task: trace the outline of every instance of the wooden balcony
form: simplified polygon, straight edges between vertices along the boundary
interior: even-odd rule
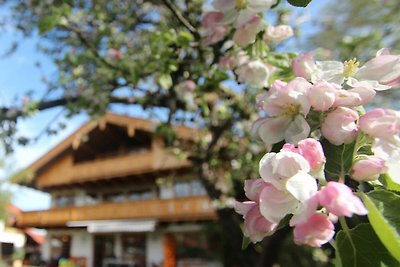
[[[37,181],[37,186],[42,189],[57,186],[77,184],[86,182],[103,180],[118,177],[122,177],[130,175],[135,175],[148,173],[158,171],[183,168],[191,166],[189,161],[179,159],[175,156],[163,150],[151,150],[149,151],[136,154],[115,156],[111,158],[105,158],[77,164],[73,163],[72,156],[69,154],[62,158],[55,164],[39,174]]]
[[[184,198],[144,200],[138,201],[115,203],[108,203],[86,206],[57,208],[41,211],[24,212],[17,218],[17,225],[20,227],[32,227],[43,228],[66,227],[66,222],[77,221],[108,220],[127,219],[153,219],[159,221],[184,221],[207,220],[213,220],[217,218],[208,196],[194,196]]]

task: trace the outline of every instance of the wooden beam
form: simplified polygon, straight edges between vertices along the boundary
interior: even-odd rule
[[[95,205],[79,206],[75,206],[55,208],[43,211],[37,211],[23,212],[17,219],[17,225],[21,227],[36,227],[40,228],[65,227],[67,222],[76,221],[109,220],[132,219],[153,219],[161,222],[180,221],[216,220],[217,216],[208,196],[193,196],[171,199],[156,199],[136,201],[128,201],[116,203],[109,202]]]

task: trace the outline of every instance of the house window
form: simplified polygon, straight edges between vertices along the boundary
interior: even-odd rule
[[[194,180],[190,181],[184,181],[176,182],[174,185],[174,189],[175,197],[182,197],[193,196],[206,195],[206,191],[201,181],[197,180]]]
[[[123,194],[114,193],[112,194],[105,194],[104,197],[104,201],[109,202],[122,202],[126,201],[126,196]]]
[[[63,195],[65,196],[60,196],[56,197],[56,201],[55,203],[57,207],[71,206],[75,205],[75,199],[74,195]]]
[[[206,195],[207,193],[201,181],[199,180],[192,180],[191,183],[192,195],[196,196],[201,195]]]
[[[190,182],[177,182],[176,184],[175,182],[174,189],[175,193],[175,197],[183,197],[190,196],[191,194],[191,186]]]
[[[127,196],[128,200],[132,201],[141,200],[155,199],[157,198],[157,194],[155,190],[144,190],[142,191],[132,191],[127,194]]]

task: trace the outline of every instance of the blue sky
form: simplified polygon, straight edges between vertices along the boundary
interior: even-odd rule
[[[4,106],[21,106],[22,96],[26,91],[33,91],[36,98],[41,97],[45,91],[45,86],[41,81],[43,74],[49,79],[57,75],[56,69],[49,58],[37,51],[36,46],[39,40],[37,35],[27,39],[23,37],[14,30],[12,26],[6,25],[0,28],[0,55],[6,51],[14,41],[18,42],[19,46],[18,50],[10,56],[0,58],[0,105]],[[6,166],[0,170],[0,177],[4,178],[14,171],[27,166],[67,136],[87,120],[87,116],[79,116],[67,122],[67,128],[56,136],[48,137],[45,135],[37,142],[26,147],[16,147],[14,155],[6,159]],[[24,210],[31,210],[44,209],[48,207],[50,199],[48,195],[30,189],[7,185],[6,188],[10,190],[13,194],[13,203]],[[56,115],[61,109],[53,109],[53,110],[42,112],[29,119],[19,121],[18,129],[21,134],[33,137],[37,136]],[[314,0],[307,9],[295,8],[296,12],[300,12],[307,17],[315,17],[321,5],[320,1]],[[0,19],[7,22],[7,18],[10,14],[4,7],[0,9]],[[130,108],[124,111],[129,114],[136,115],[140,114],[142,111],[136,108]],[[304,31],[310,31],[315,27],[310,23],[306,23],[303,28]],[[36,62],[40,62],[41,70],[35,66]]]

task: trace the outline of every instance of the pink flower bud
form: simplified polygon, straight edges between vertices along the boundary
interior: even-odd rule
[[[305,53],[307,54],[301,54],[294,59],[293,58],[292,65],[292,69],[295,75],[299,77],[302,77],[308,80],[312,79],[311,78],[311,75],[317,68],[316,64],[313,57],[310,53]]]
[[[308,138],[303,140],[298,143],[298,148],[300,153],[309,163],[312,169],[319,169],[324,164],[325,160],[324,152],[322,147],[320,143],[316,140],[312,138]]]
[[[273,234],[276,229],[277,224],[271,222],[266,219],[261,215],[259,205],[255,202],[247,201],[249,202],[236,202],[234,206],[237,213],[243,215],[244,221],[244,235],[248,237],[254,243],[261,241],[265,237]]]
[[[265,33],[263,37],[264,40],[270,42],[274,42],[274,43],[283,41],[293,36],[293,30],[290,26],[286,25],[281,25],[275,26],[269,25],[267,28]]]
[[[323,187],[318,193],[318,199],[320,204],[326,208],[328,212],[332,213],[337,216],[345,216],[350,217],[354,214],[362,215],[366,215],[368,212],[363,204],[359,198],[354,195],[350,188],[343,184],[335,182],[328,182],[327,186]]]
[[[386,109],[382,109],[378,108],[380,109],[375,109],[367,113],[360,118],[359,123],[360,129],[364,132],[374,137],[382,138],[387,139],[393,139],[394,136],[400,134],[400,112],[394,110]]]
[[[307,96],[310,103],[314,110],[320,111],[324,111],[328,110],[332,106],[335,101],[336,92],[339,91],[334,86],[334,85],[325,81],[319,81],[311,88]]]
[[[352,175],[353,179],[357,180],[358,181],[367,181],[376,180],[379,176],[381,174],[387,172],[387,168],[384,160],[378,157],[368,157],[367,159],[363,159],[356,162],[353,166],[353,171]]]
[[[298,142],[298,148],[291,144],[285,144],[282,149],[281,151],[289,151],[300,154],[301,155],[307,160],[310,165],[312,169],[317,169],[321,168],[325,161],[325,158],[322,146],[321,145],[318,141],[312,138],[307,138]]]
[[[348,144],[354,141],[356,137],[357,133],[357,126],[355,122],[359,117],[357,112],[351,109],[344,107],[339,107],[326,115],[321,127],[321,131],[324,137],[331,143],[335,145]]]
[[[300,245],[302,244],[314,247],[320,247],[327,242],[333,238],[335,232],[334,230],[334,226],[327,216],[320,213],[316,213],[310,217],[306,223],[302,224],[296,225],[294,229],[294,242]]]

